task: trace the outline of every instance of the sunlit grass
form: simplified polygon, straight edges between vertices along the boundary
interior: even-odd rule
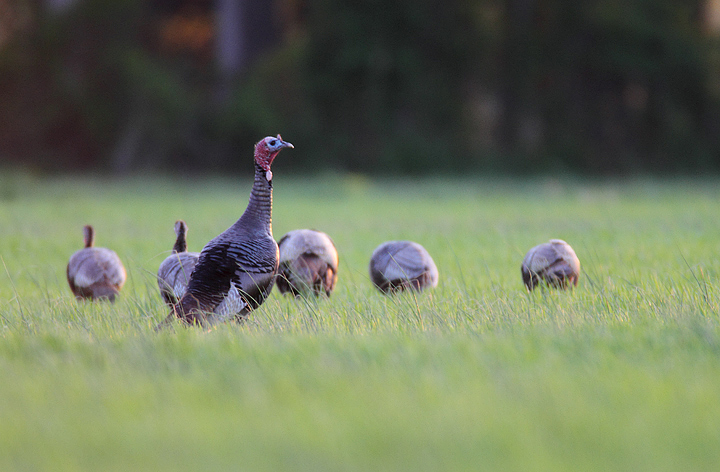
[[[313,228],[328,232],[338,247],[341,262],[337,289],[330,299],[289,299],[276,292],[241,326],[226,324],[210,332],[181,327],[155,334],[153,326],[167,314],[153,277],[172,245],[174,220],[188,221],[190,250],[195,250],[235,221],[246,207],[249,179],[180,180],[139,178],[119,182],[88,178],[27,178],[0,197],[0,468],[4,470],[563,470],[711,470],[720,460],[720,338],[718,276],[720,272],[720,181],[604,182],[565,180],[495,181],[480,179],[373,180],[358,176],[292,177],[275,174],[274,232],[277,239],[290,229]],[[412,239],[424,245],[438,264],[441,284],[433,292],[385,297],[372,287],[366,270],[371,252],[379,243],[392,239]],[[129,280],[115,305],[74,301],[65,281],[65,264],[82,242],[82,224],[95,225],[98,245],[115,249],[128,267]],[[528,295],[520,280],[520,261],[529,247],[555,237],[569,241],[581,259],[583,271],[578,289],[565,293],[542,291]]]

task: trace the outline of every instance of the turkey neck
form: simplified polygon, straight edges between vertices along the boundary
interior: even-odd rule
[[[185,234],[181,232],[177,237],[175,244],[173,248],[173,253],[177,253],[184,252],[187,250],[187,243]]]
[[[266,175],[266,171],[257,163],[255,163],[255,170],[254,183],[251,191],[248,205],[244,213],[235,225],[246,232],[265,232],[272,236],[272,182],[267,180]]]

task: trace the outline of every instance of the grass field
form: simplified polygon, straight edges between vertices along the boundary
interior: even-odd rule
[[[444,471],[448,470],[587,471],[716,470],[720,462],[720,180],[602,182],[569,180],[499,180],[459,178],[372,181],[358,176],[291,177],[276,166],[274,232],[277,240],[288,230],[307,227],[323,230],[333,237],[341,256],[338,288],[329,300],[290,300],[275,292],[242,326],[227,324],[209,332],[177,326],[174,331],[154,333],[153,326],[166,315],[153,275],[172,246],[174,220],[188,221],[190,250],[196,250],[235,221],[245,208],[251,181],[227,179],[185,182],[167,179],[34,178],[13,173],[0,181],[0,470],[213,470]],[[392,239],[413,239],[427,247],[440,269],[440,285],[432,293],[385,298],[371,286],[366,269],[371,252],[380,242]],[[97,245],[114,248],[128,267],[128,281],[116,305],[77,303],[64,281],[67,258],[81,246],[84,223],[95,225]],[[584,270],[575,291],[526,293],[520,279],[520,262],[528,248],[552,238],[563,238],[575,248]]]

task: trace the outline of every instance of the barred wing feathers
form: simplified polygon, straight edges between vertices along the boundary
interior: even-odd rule
[[[239,241],[217,238],[207,245],[201,253],[190,281],[186,295],[193,296],[203,311],[212,312],[218,309],[226,311],[232,307],[239,312],[248,304],[250,309],[254,309],[262,303],[271,290],[278,264],[278,247],[271,237]]]

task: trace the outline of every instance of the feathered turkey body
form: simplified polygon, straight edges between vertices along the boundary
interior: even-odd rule
[[[170,323],[175,316],[190,324],[210,325],[223,322],[233,317],[239,321],[252,310],[262,304],[271,290],[278,267],[278,247],[272,235],[272,174],[270,167],[277,154],[284,148],[294,146],[278,137],[266,137],[255,145],[255,178],[247,208],[238,221],[206,245],[201,252],[185,293],[174,307],[171,313],[159,327]]]
[[[392,293],[409,289],[420,291],[424,289],[437,286],[439,277],[438,270],[432,258],[424,247],[417,243],[410,241],[390,241],[382,244],[375,249],[371,257],[369,269],[371,279],[375,286],[384,293]]]
[[[522,280],[530,292],[541,283],[545,282],[548,286],[556,288],[566,288],[577,285],[580,272],[580,262],[572,247],[563,240],[554,239],[546,243],[533,247],[526,255],[521,266]]]
[[[281,293],[285,294],[289,293],[295,296],[305,293],[311,292],[316,295],[323,293],[329,296],[336,285],[339,259],[336,247],[331,239],[326,233],[308,229],[302,229],[289,232],[278,241],[280,261],[276,283]]]
[[[171,254],[160,264],[157,276],[157,280],[161,295],[166,304],[172,306],[183,296],[187,288],[191,274],[197,262],[199,256],[199,252],[187,252],[187,235],[188,227],[184,220],[178,220],[175,224],[176,241]]]
[[[109,249],[94,247],[94,228],[87,224],[84,228],[84,248],[74,253],[69,260],[66,271],[67,279],[71,290],[77,299],[109,299],[112,303],[126,281],[126,271],[121,261],[115,252]]]

